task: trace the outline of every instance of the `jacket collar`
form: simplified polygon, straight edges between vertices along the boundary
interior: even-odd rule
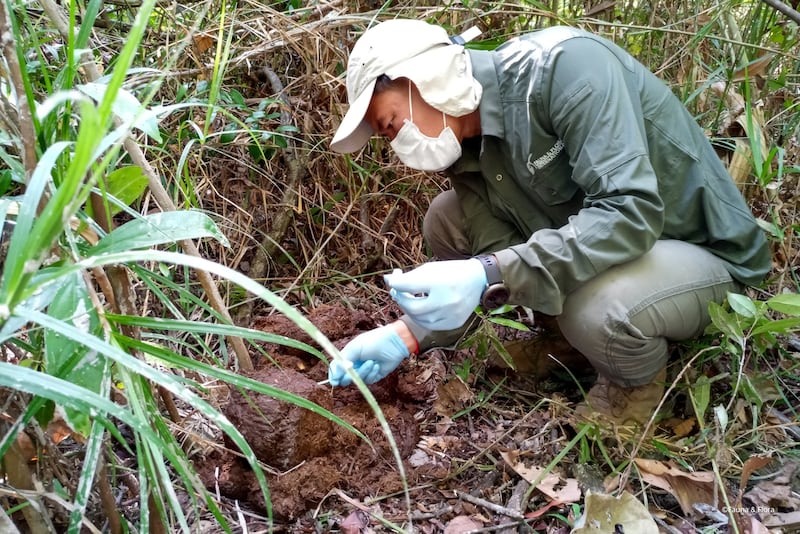
[[[479,106],[479,110],[481,125],[481,135],[488,136],[504,137],[504,124],[498,79],[491,51],[467,49],[473,68],[473,76],[483,86],[483,92]]]

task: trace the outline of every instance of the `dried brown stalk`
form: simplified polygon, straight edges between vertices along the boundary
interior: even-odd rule
[[[299,188],[308,162],[307,152],[298,151],[295,142],[291,137],[287,137],[287,148],[283,150],[282,154],[288,169],[288,175],[283,190],[283,195],[280,203],[281,211],[274,217],[272,226],[266,234],[252,261],[249,276],[257,280],[265,278],[270,259],[276,251],[279,244],[283,239],[294,217],[294,207],[297,201]],[[291,125],[292,117],[288,111],[290,104],[283,85],[278,76],[270,69],[262,66],[262,71],[270,83],[273,91],[283,103],[280,117],[281,125],[286,126]],[[253,305],[248,301],[238,308],[236,314],[240,321],[250,317]]]

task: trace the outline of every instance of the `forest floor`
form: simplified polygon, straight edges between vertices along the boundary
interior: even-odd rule
[[[589,365],[555,331],[549,321],[533,324],[519,315],[520,324],[528,323],[529,331],[494,325],[494,336],[505,344],[517,370],[511,370],[498,353],[478,344],[462,350],[437,350],[409,359],[385,379],[369,387],[391,429],[405,476],[408,499],[395,455],[372,408],[357,387],[333,388],[325,384],[327,364],[305,353],[282,346],[265,347],[270,357],[258,359],[255,378],[318,403],[366,435],[371,444],[319,415],[271,397],[232,391],[221,408],[247,439],[268,471],[270,511],[247,464],[229,447],[217,447],[196,458],[196,465],[207,486],[220,497],[243,532],[280,531],[364,533],[408,530],[410,521],[416,532],[533,532],[568,533],[587,502],[587,494],[604,495],[625,487],[636,508],[647,509],[662,533],[735,532],[728,519],[734,516],[740,532],[790,532],[798,530],[767,530],[760,521],[791,521],[798,481],[796,465],[782,461],[768,465],[778,478],[767,478],[758,489],[748,482],[751,472],[766,466],[770,458],[754,463],[726,448],[715,451],[716,465],[726,478],[716,478],[712,471],[692,468],[709,464],[708,431],[696,425],[687,395],[677,387],[661,409],[658,421],[642,440],[640,433],[577,423],[573,410],[595,378]],[[306,315],[339,348],[359,333],[386,321],[390,300],[375,319],[376,311],[352,310],[341,304],[319,306]],[[252,327],[311,343],[310,337],[282,315],[255,318]],[[779,426],[760,435],[765,450],[787,441],[787,433]],[[726,503],[737,506],[735,514],[722,513]],[[676,371],[682,366],[678,354],[669,368]]]

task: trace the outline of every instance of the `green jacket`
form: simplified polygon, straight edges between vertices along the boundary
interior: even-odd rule
[[[771,259],[765,236],[701,128],[667,86],[623,49],[600,37],[574,28],[554,27],[514,39],[493,51],[469,50],[475,78],[484,86],[480,105],[481,137],[464,141],[462,157],[447,171],[470,225],[473,254],[495,253],[513,302],[550,315],[560,315],[565,295],[610,267],[632,260],[647,252],[658,239],[676,239],[700,245],[724,260],[732,277],[745,284],[758,284],[770,269]],[[451,343],[454,333],[431,333],[409,323],[423,348]]]

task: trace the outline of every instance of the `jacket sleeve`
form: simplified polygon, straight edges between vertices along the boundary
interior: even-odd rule
[[[584,205],[563,227],[537,230],[525,243],[509,247],[496,253],[513,302],[527,305],[538,311],[552,315],[560,315],[565,295],[610,267],[635,259],[650,249],[661,234],[664,222],[657,178],[649,160],[642,106],[636,80],[639,74],[632,58],[629,63],[597,41],[584,38],[566,40],[553,51],[544,68],[549,69],[533,89],[535,97],[532,112],[563,141],[572,167],[572,179],[585,193]],[[671,96],[665,86],[664,98]]]

